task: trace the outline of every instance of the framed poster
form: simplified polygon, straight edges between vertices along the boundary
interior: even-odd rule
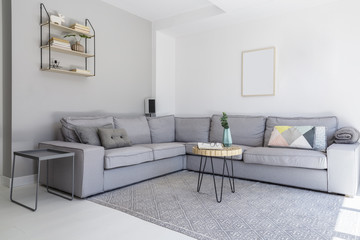
[[[266,48],[244,51],[242,53],[242,80],[241,84],[242,90],[242,96],[275,96],[275,47],[270,47]]]

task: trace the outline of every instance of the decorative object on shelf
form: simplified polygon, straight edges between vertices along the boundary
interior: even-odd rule
[[[223,143],[225,147],[230,147],[232,144],[232,139],[230,130],[228,122],[228,117],[226,113],[224,112],[223,111],[223,116],[220,118],[222,127],[224,128],[223,137]]]
[[[59,64],[60,64],[60,61],[55,59],[53,60],[52,61],[51,67],[56,69],[60,69],[61,68]]]
[[[64,38],[69,37],[74,37],[75,41],[76,40],[74,44],[72,44],[71,49],[75,51],[82,52],[84,52],[84,46],[80,44],[80,42],[81,38],[90,39],[91,39],[91,36],[88,36],[84,34],[77,34],[79,35],[73,34],[68,34],[64,36]]]
[[[63,14],[58,13],[58,16],[54,15],[50,15],[50,21],[55,24],[57,24],[61,26],[63,22],[64,24],[65,20],[65,16],[61,15]]]
[[[71,48],[73,51],[84,52],[84,46],[79,43],[81,42],[77,41],[76,40],[75,44],[72,45]]]
[[[47,72],[52,72],[79,76],[90,77],[95,76],[96,68],[96,57],[95,30],[89,19],[85,19],[84,25],[76,23],[71,26],[62,26],[61,24],[65,22],[65,17],[60,14],[58,16],[54,15],[50,15],[43,3],[40,3],[40,70]],[[66,55],[67,57],[69,55],[80,57],[84,59],[84,65],[79,67],[79,70],[75,69],[71,70],[71,66],[60,66],[60,61],[64,56],[67,63]],[[73,36],[75,39],[71,47],[71,42],[66,39],[58,37],[63,34],[67,34]],[[53,52],[60,53],[59,58],[56,54],[56,63],[53,61]],[[79,43],[82,38],[85,38],[83,45]],[[90,61],[92,68],[88,70],[89,62]],[[91,42],[87,40],[91,38]],[[89,54],[89,48],[91,49]]]

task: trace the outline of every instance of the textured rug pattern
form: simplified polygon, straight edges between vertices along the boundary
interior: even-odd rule
[[[197,178],[197,172],[182,171],[129,186],[89,198],[90,201],[116,209],[142,219],[198,239],[357,239],[355,235],[336,232],[335,228],[344,197],[325,193],[275,185],[235,179],[236,193],[231,193],[228,179],[224,179],[224,188],[223,199],[221,203],[216,202],[212,177],[205,174],[200,193],[196,192]],[[217,183],[220,187],[221,177],[216,177]]]

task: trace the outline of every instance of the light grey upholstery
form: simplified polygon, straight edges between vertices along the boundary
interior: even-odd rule
[[[105,150],[105,169],[109,169],[126,166],[133,165],[145,162],[154,160],[153,155],[152,149],[145,147],[137,145],[133,146],[113,149]]]
[[[111,116],[99,116],[97,117],[66,117],[62,119],[66,121],[66,122],[77,126],[81,126],[92,127],[103,126],[109,124],[113,124],[113,117]]]
[[[323,152],[311,150],[280,148],[260,147],[252,148],[245,151],[243,158],[244,162],[247,163],[267,165],[280,166],[295,167],[317,169],[327,169],[327,160],[326,156]]]
[[[207,142],[209,141],[210,119],[209,117],[189,118],[184,118],[176,117],[175,120],[176,141],[179,142]]]
[[[174,157],[156,161],[147,162],[140,164],[124,167],[112,169],[104,171],[104,191],[106,191],[117,188],[121,187],[141,181],[178,171],[186,168],[185,156],[177,156]]]
[[[185,155],[185,145],[182,143],[172,142],[174,143],[165,143],[149,144],[145,144],[141,146],[147,147],[153,150],[154,160],[164,159],[165,158],[169,158],[181,155]]]
[[[153,117],[147,118],[150,130],[152,143],[163,143],[174,142],[175,140],[175,119],[174,115],[169,115],[171,116]]]
[[[62,133],[65,140],[69,142],[80,142],[80,140],[77,135],[75,131],[76,126],[89,127],[100,127],[111,124],[112,127],[113,125],[113,117],[102,116],[99,116],[95,117],[70,117],[62,118],[60,121],[62,125]]]
[[[264,140],[264,146],[268,146],[268,143],[272,133],[274,126],[283,126],[281,125],[288,126],[326,126],[327,144],[328,146],[332,144],[334,139],[334,134],[338,127],[338,121],[336,117],[335,116],[331,116],[330,117],[326,117],[304,118],[298,117],[294,118],[274,117],[268,117],[266,122],[266,126]]]
[[[39,144],[39,148],[45,148],[65,151],[74,152],[75,154],[75,187],[74,191],[76,196],[83,198],[103,191],[104,158],[104,147],[89,145],[79,143],[75,143],[59,141],[50,141],[48,142],[43,142]],[[49,168],[49,178],[50,186],[66,192],[71,192],[71,175],[72,161],[51,161]],[[46,171],[41,171],[42,175],[42,183],[45,183],[46,175]]]
[[[131,147],[117,148],[105,151],[103,147],[60,141],[55,141],[40,143],[38,147],[75,152],[75,195],[82,198],[126,185],[183,169],[199,170],[200,156],[192,155],[192,147],[198,142],[208,142],[210,131],[210,118],[175,118],[175,138],[176,142],[172,142],[171,124],[166,125],[173,115],[162,118],[157,118],[149,121],[144,117],[112,117],[117,128],[124,128],[135,145]],[[258,129],[263,128],[264,117],[229,116],[229,123],[232,131],[234,143],[248,143],[242,146],[243,154],[237,157],[239,161],[233,161],[235,177],[281,184],[352,195],[358,184],[357,179],[359,168],[360,145],[332,145],[328,150],[328,159],[325,153],[310,150],[255,147],[248,146],[261,146],[262,139]],[[325,126],[327,132],[328,142],[330,142],[337,127],[337,117],[313,118],[286,118],[270,117],[266,124],[264,140],[266,146],[274,125],[302,125]],[[50,186],[54,187],[66,192],[71,192],[71,162],[69,158],[61,161],[49,162],[50,172]],[[65,118],[72,124],[80,124],[91,127],[103,126],[110,120],[106,116],[96,118]],[[210,140],[221,142],[222,138],[222,129],[220,125],[219,116],[213,116],[214,123]],[[213,157],[215,173],[222,174],[223,159]],[[171,141],[166,143],[159,143],[151,144],[152,133],[154,142]],[[46,176],[42,170],[41,178],[43,183]],[[166,131],[162,131],[161,126],[170,126]],[[207,164],[205,171],[209,172],[211,164]],[[154,131],[150,131],[149,124]]]
[[[326,170],[289,167],[284,167],[256,164],[248,164],[241,161],[233,161],[234,171],[234,176],[240,178],[273,183],[292,186],[305,188],[323,191],[327,191],[327,172]],[[187,169],[197,171],[199,170],[200,156],[192,155],[187,155],[187,161],[186,165]],[[223,159],[213,158],[215,173],[218,174],[222,174]],[[205,171],[207,172],[211,172],[211,164],[207,164]],[[211,181],[210,175],[209,177],[204,176],[203,181]]]
[[[263,146],[264,133],[265,127],[266,117],[260,116],[252,116],[232,115],[228,115],[228,121],[231,133],[232,138],[232,142],[235,144],[251,146],[255,147],[258,146]],[[223,127],[221,126],[220,115],[213,115],[211,120],[210,137],[210,142],[222,142],[223,132]]]
[[[333,144],[327,149],[328,157],[328,191],[331,192],[343,194],[351,196],[356,196],[359,184],[360,162],[360,146],[359,142],[354,144]]]
[[[145,116],[141,116],[137,117],[114,117],[114,120],[115,128],[121,128],[125,129],[130,140],[133,144],[144,144],[151,143],[150,129],[149,128],[147,120]]]
[[[75,129],[75,131],[81,143],[86,144],[100,146],[102,145],[99,137],[98,132],[99,127],[92,127],[76,126]],[[112,129],[113,127],[112,123],[101,127],[104,128],[108,128]]]

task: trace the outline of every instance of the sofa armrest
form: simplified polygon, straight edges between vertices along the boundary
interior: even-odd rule
[[[328,166],[328,192],[338,193],[351,196],[355,196],[357,192],[359,181],[359,160],[360,146],[359,142],[354,144],[333,144],[327,148]]]
[[[66,151],[73,152],[75,153],[75,166],[74,191],[76,196],[83,198],[98,193],[103,192],[104,159],[104,148],[100,146],[95,146],[77,143],[58,141],[39,142],[39,148],[43,148]],[[66,192],[71,192],[71,166],[72,162],[68,161],[53,161],[49,166],[49,185]],[[41,171],[44,173],[47,171]]]

